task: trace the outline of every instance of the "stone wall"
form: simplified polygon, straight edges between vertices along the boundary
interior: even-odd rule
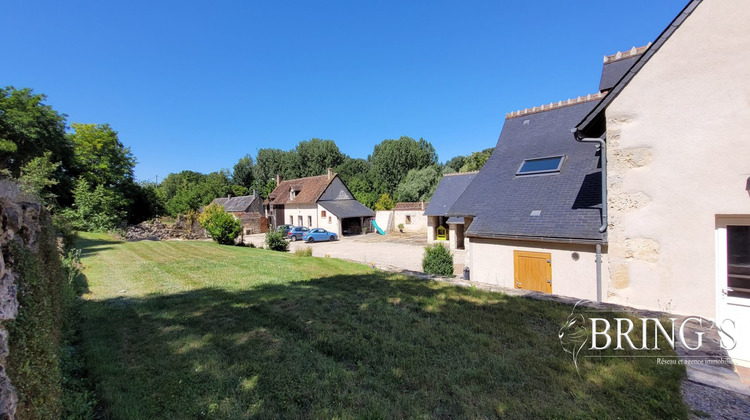
[[[39,217],[43,207],[31,199],[20,194],[16,185],[6,181],[0,181],[0,217],[2,225],[2,233],[0,233],[0,248],[2,252],[0,256],[0,418],[15,419],[18,400],[18,394],[7,372],[7,362],[9,355],[9,333],[6,326],[18,317],[19,306],[17,297],[18,283],[17,275],[13,271],[13,258],[10,251],[11,244],[15,242],[35,252],[39,249],[35,236],[40,232]]]

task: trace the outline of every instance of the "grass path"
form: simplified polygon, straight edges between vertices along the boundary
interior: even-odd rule
[[[557,332],[571,311],[569,306],[480,291],[372,271],[369,267],[332,259],[300,257],[258,249],[219,246],[208,242],[117,242],[104,235],[85,234],[80,242],[89,290],[84,297],[82,335],[89,370],[108,415],[114,419],[261,418],[561,418],[683,418],[687,415],[679,394],[679,382],[684,372],[680,366],[656,366],[653,360],[618,358],[581,360],[581,377],[558,343]]]

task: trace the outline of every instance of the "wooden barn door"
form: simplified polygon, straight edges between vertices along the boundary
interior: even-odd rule
[[[514,266],[515,288],[542,292],[547,293],[552,293],[551,262],[551,253],[545,253],[522,251],[514,251]]]

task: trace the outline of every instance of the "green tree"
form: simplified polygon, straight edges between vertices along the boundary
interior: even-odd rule
[[[253,160],[250,154],[248,154],[243,157],[234,165],[231,180],[232,184],[242,186],[246,188],[252,188],[254,178],[253,171]]]
[[[211,204],[204,209],[199,218],[199,222],[212,238],[215,241],[223,245],[233,245],[236,239],[239,235],[241,231],[241,222],[232,215],[226,212],[221,205]]]
[[[379,192],[392,194],[409,171],[413,169],[420,169],[437,164],[437,157],[434,147],[424,139],[416,140],[405,136],[395,140],[385,140],[375,147],[371,158],[373,183]]]
[[[360,177],[368,177],[371,167],[368,161],[359,158],[355,159],[345,155],[343,162],[333,168],[336,173],[337,173],[344,183],[349,184],[350,180]]]
[[[37,197],[46,205],[52,204],[57,196],[50,188],[58,184],[58,181],[54,178],[54,174],[62,163],[58,162],[51,162],[51,151],[46,151],[42,156],[34,158],[21,168],[21,174],[19,181],[22,190],[27,193]]]
[[[113,229],[119,226],[126,217],[126,213],[124,209],[129,202],[119,193],[102,185],[93,186],[84,179],[79,179],[73,192],[74,200],[73,206],[64,210],[64,214],[76,229],[91,231],[101,231]]]
[[[422,169],[414,169],[410,170],[405,178],[397,187],[394,196],[396,201],[403,202],[429,201],[434,193],[441,178],[441,174],[437,166],[429,166]]]
[[[187,214],[190,210],[194,211],[207,204],[216,198],[225,197],[232,191],[227,170],[223,170],[206,175],[192,171],[185,171],[175,174],[169,174],[158,187],[157,191],[167,213],[173,216],[180,214]]]
[[[478,152],[475,152],[465,158],[464,163],[460,168],[459,172],[467,172],[476,171],[480,170],[489,159],[491,155],[494,150],[493,148],[489,148]]]
[[[46,152],[50,152],[49,162],[61,163],[49,177],[58,182],[45,189],[56,196],[61,205],[69,205],[71,201],[71,192],[73,188],[73,181],[70,175],[74,162],[73,145],[65,134],[66,124],[66,117],[45,104],[46,95],[36,94],[29,88],[19,89],[10,86],[0,89],[0,171],[17,178],[21,175],[21,169],[34,159],[43,156]]]
[[[69,136],[74,146],[76,163],[79,169],[81,177],[94,186],[100,185],[116,189],[128,183],[133,181],[133,172],[136,161],[129,148],[124,146],[119,140],[118,135],[108,124],[86,124],[74,123],[70,125],[73,130]]]
[[[299,176],[303,177],[314,176],[325,174],[328,168],[333,168],[344,162],[345,158],[333,140],[323,140],[314,138],[307,141],[302,141],[296,146],[295,151],[299,161]]]
[[[460,155],[454,157],[446,162],[443,168],[443,173],[458,173],[465,163],[466,159],[466,156]]]

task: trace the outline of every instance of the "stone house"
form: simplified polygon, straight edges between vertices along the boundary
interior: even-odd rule
[[[245,235],[264,233],[268,232],[268,220],[264,215],[263,200],[254,190],[253,195],[221,198],[214,199],[211,204],[217,204],[222,206],[224,210],[232,214],[241,221],[242,227],[242,234]]]
[[[339,235],[358,234],[365,232],[371,218],[375,216],[374,212],[357,201],[338,175],[329,168],[327,174],[323,175],[289,180],[283,180],[277,175],[277,186],[264,202],[264,211],[270,223],[274,228],[280,225],[287,224],[312,228],[323,228]]]
[[[750,361],[750,143],[743,139],[750,130],[750,57],[749,2],[742,0],[692,0],[651,45],[605,57],[599,94],[508,114],[498,143],[490,159],[447,214],[466,217],[467,264],[472,280],[658,310],[697,315],[716,320],[731,331],[738,346],[728,352],[737,361]]]
[[[449,217],[448,212],[474,178],[477,172],[469,172],[465,173],[444,174],[429,204],[423,213],[427,219],[427,242],[431,244],[437,242],[447,242],[450,249],[464,249],[464,217]]]

